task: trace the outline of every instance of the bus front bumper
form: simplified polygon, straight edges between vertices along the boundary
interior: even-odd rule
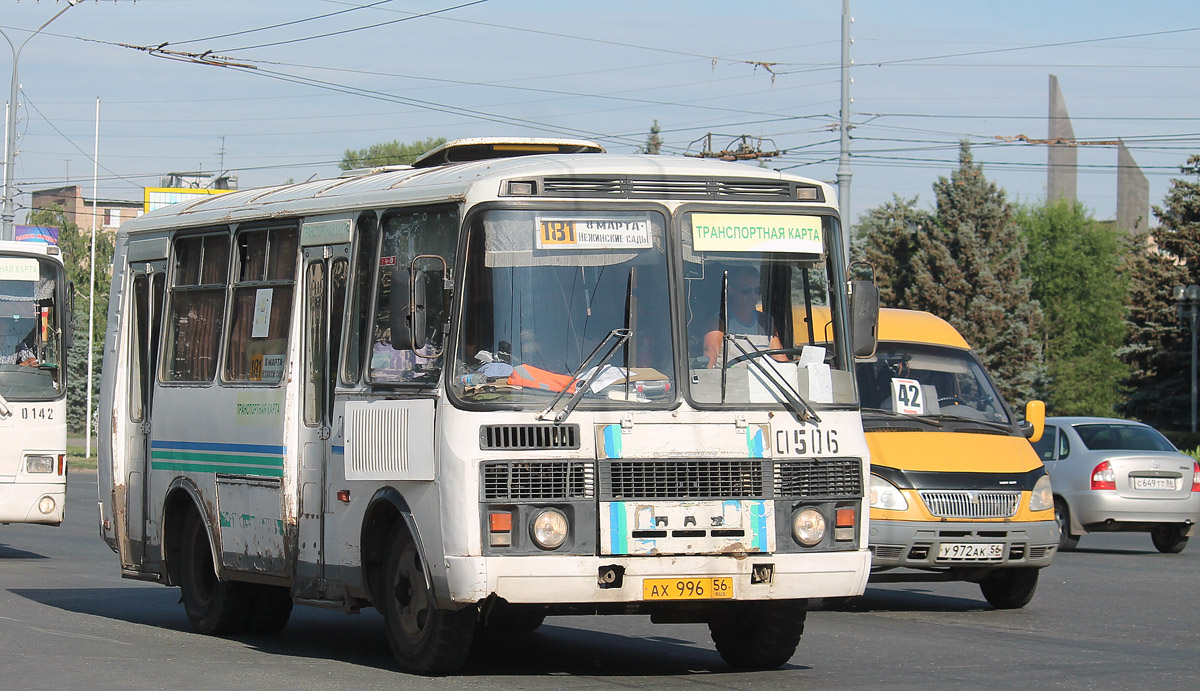
[[[855,551],[749,555],[740,558],[731,556],[662,556],[628,557],[564,556],[451,557],[446,558],[448,583],[451,599],[456,602],[478,602],[494,595],[514,604],[627,603],[644,602],[643,583],[648,579],[731,578],[734,600],[764,600],[854,596],[862,594],[869,573],[870,553],[865,548]],[[613,571],[615,566],[622,576],[615,582],[601,583],[602,575]]]
[[[61,524],[64,518],[65,504],[65,483],[60,478],[58,482],[34,483],[28,482],[0,481],[0,523],[29,523],[55,525]]]

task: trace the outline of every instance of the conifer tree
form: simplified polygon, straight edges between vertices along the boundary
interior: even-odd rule
[[[1031,294],[1031,281],[1021,272],[1026,248],[1013,218],[1014,208],[1002,190],[985,178],[982,167],[974,162],[968,143],[960,144],[959,168],[933,185],[936,198],[935,224],[916,235],[916,250],[911,263],[912,281],[905,293],[902,306],[927,310],[947,320],[967,339],[1008,400],[1016,407],[1036,396],[1044,384],[1038,336],[1043,313]]]
[[[853,248],[852,257],[855,261],[866,261],[874,267],[876,280],[879,288],[881,305],[886,307],[906,305],[908,291],[912,281],[911,261],[916,250],[916,236],[934,224],[933,216],[927,211],[916,208],[917,196],[907,200],[895,194],[892,200],[870,210],[860,219],[856,231],[858,239]]]
[[[1128,316],[1129,330],[1122,356],[1131,366],[1131,376],[1125,381],[1130,390],[1126,402],[1118,408],[1122,414],[1165,429],[1184,430],[1190,426],[1190,333],[1180,324],[1171,292],[1173,286],[1200,283],[1200,155],[1192,155],[1179,170],[1192,179],[1173,179],[1163,206],[1152,208],[1160,224],[1149,231],[1151,244],[1143,238],[1131,262],[1131,285]]]
[[[656,155],[661,153],[662,142],[661,129],[656,119],[655,119],[647,136],[645,146],[639,149],[639,153]]]

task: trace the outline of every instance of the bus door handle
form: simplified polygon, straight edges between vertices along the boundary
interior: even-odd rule
[[[151,423],[148,421],[143,421],[140,425],[139,431],[142,435],[147,437],[150,435],[151,427]]]
[[[320,426],[317,431],[317,435],[320,440],[328,440],[330,436],[331,432],[331,428],[328,426]]]

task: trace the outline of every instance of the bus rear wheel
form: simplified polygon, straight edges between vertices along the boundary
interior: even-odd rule
[[[708,623],[711,636],[717,650],[725,661],[734,666],[749,669],[772,669],[782,666],[793,656],[803,634],[807,611],[807,600],[736,602],[722,608]]]
[[[388,551],[378,607],[383,613],[389,646],[399,667],[405,671],[420,674],[437,674],[455,671],[465,663],[474,634],[476,608],[468,607],[458,611],[439,608],[427,579],[422,556],[414,541],[406,534],[398,533]]]
[[[208,635],[240,632],[246,627],[246,584],[218,579],[212,557],[212,552],[205,525],[198,512],[193,511],[188,516],[184,525],[181,547],[180,582],[184,607],[191,626],[196,632]]]

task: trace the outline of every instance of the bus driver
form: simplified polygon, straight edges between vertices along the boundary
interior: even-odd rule
[[[737,335],[748,336],[755,346],[776,349],[783,347],[772,321],[768,315],[758,310],[758,305],[761,295],[761,286],[758,271],[750,266],[734,266],[728,272],[728,305],[727,310],[728,332]],[[718,368],[726,326],[718,317],[716,328],[704,335],[704,355],[708,357],[708,368]],[[779,360],[783,356],[774,356]]]

